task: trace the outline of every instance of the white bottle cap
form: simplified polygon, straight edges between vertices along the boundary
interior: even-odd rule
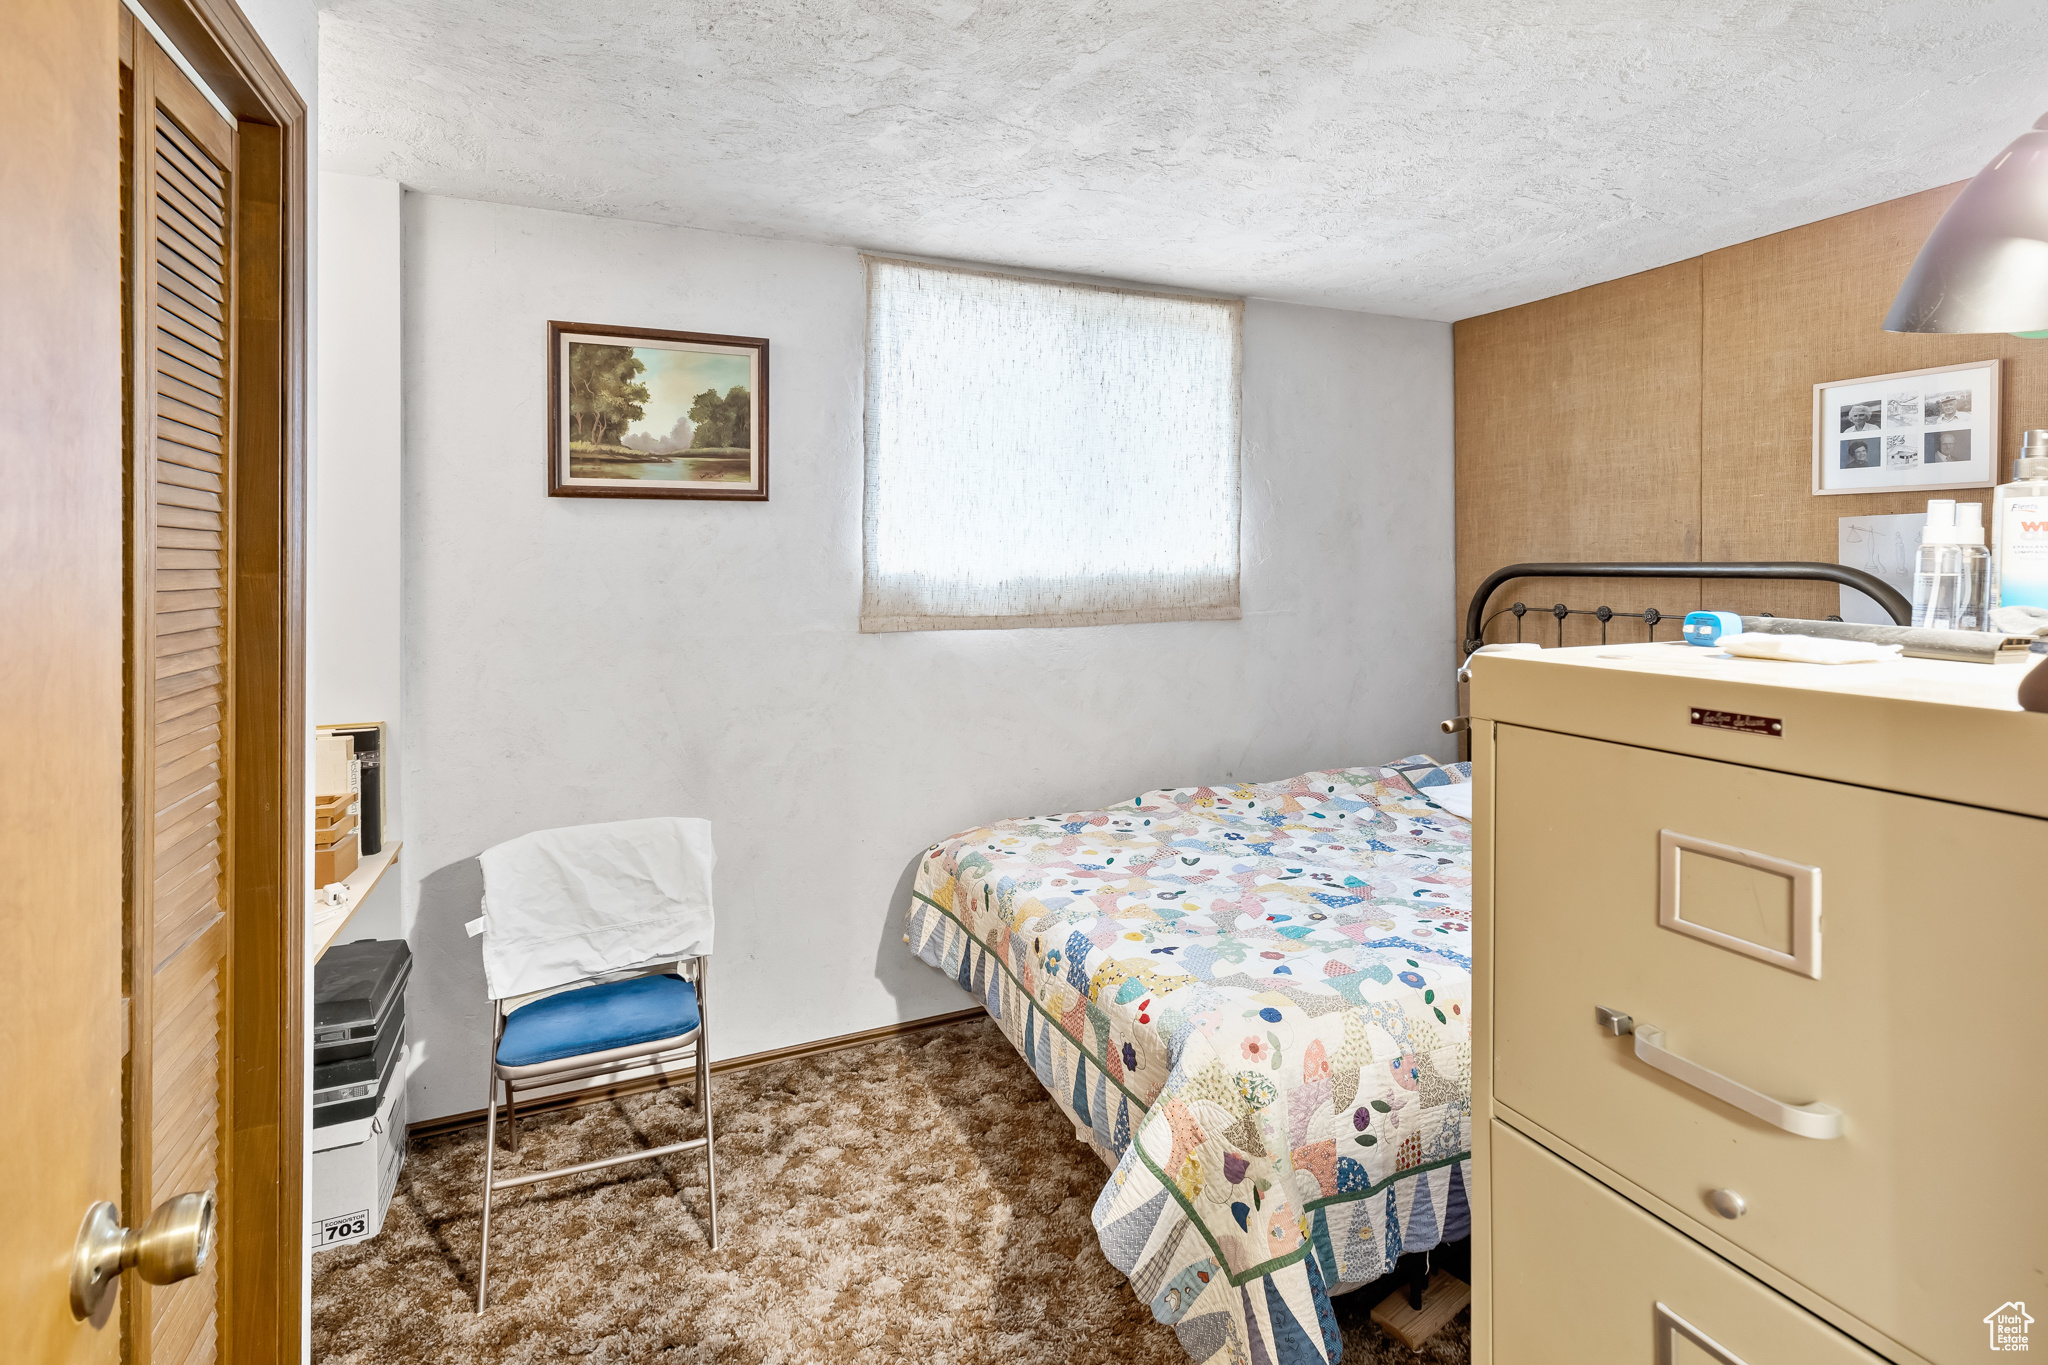
[[[2048,429],[2031,429],[2025,432],[2021,451],[2015,466],[2015,479],[2021,481],[2048,480]]]
[[[1980,503],[1959,503],[1956,510],[1958,543],[1965,545],[1985,545],[1985,532],[1983,518],[1984,505]]]
[[[1981,518],[1982,504],[1958,504],[1952,499],[1931,499],[1928,504],[1927,518],[1922,537],[1922,545],[1983,545],[1984,539]]]

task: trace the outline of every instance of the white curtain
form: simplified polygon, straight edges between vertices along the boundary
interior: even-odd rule
[[[1239,381],[1242,302],[1145,293],[863,256],[868,282],[864,631],[1093,625],[1239,617]]]

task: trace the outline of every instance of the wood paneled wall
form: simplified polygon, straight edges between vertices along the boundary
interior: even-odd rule
[[[1881,325],[1898,286],[1959,184],[1903,198],[1639,274],[1455,324],[1458,623],[1477,582],[1496,567],[1526,560],[1836,560],[1838,518],[1924,509],[1927,494],[1811,495],[1811,392],[1813,383],[1994,358],[2005,359],[2000,477],[2007,477],[2024,427],[2048,425],[2048,343],[2001,335],[1915,336],[1887,334]],[[1496,593],[1492,610],[1514,601],[1677,613],[1701,607],[1823,617],[1837,610],[1837,589],[1824,584],[1732,583],[1708,587],[1706,601],[1697,582],[1524,581]],[[1575,616],[1563,634],[1567,645],[1598,642],[1599,622]],[[1524,637],[1554,644],[1556,622],[1530,614]],[[1487,629],[1487,640],[1515,639],[1513,617],[1501,616]],[[1641,639],[1640,623],[1615,621],[1608,639]],[[1936,495],[1987,501],[1973,492]]]

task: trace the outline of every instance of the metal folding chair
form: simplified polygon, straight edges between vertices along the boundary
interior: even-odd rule
[[[496,1014],[487,1103],[487,1139],[477,1313],[486,1307],[491,1210],[493,1193],[544,1181],[702,1148],[706,1158],[711,1250],[719,1246],[705,996],[708,955],[676,962],[677,973],[640,971],[532,999],[508,1011],[504,1000],[493,1001]],[[555,1085],[641,1065],[682,1060],[694,1052],[695,1105],[703,1115],[703,1137],[502,1180],[494,1178],[499,1084],[503,1083],[511,1150],[519,1148],[515,1089]],[[690,1025],[669,1035],[546,1057],[582,1040],[608,1044],[623,1030],[643,1035],[662,1026],[664,1020]],[[661,983],[678,981],[680,990]],[[507,1049],[508,1030],[515,1046]]]

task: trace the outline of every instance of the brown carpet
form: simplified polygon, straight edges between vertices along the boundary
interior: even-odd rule
[[[868,1360],[1017,1365],[1105,1362],[1180,1365],[1187,1359],[1171,1329],[1155,1321],[1101,1254],[1088,1215],[1106,1173],[990,1020],[977,1020],[728,1075],[715,1082],[722,1240],[717,1253],[707,1249],[702,1155],[690,1153],[508,1192],[495,1202],[490,1311],[474,1317],[483,1131],[479,1128],[415,1143],[381,1234],[368,1242],[316,1254],[311,1348],[319,1365],[399,1365],[414,1362],[736,1362],[765,1365]],[[630,1147],[680,1141],[700,1131],[682,1092],[670,1091],[550,1115],[524,1124],[522,1150],[500,1172],[576,1163]],[[1467,1362],[1468,1325],[1463,1315],[1415,1356],[1367,1322],[1365,1294],[1336,1299],[1348,1362]]]

